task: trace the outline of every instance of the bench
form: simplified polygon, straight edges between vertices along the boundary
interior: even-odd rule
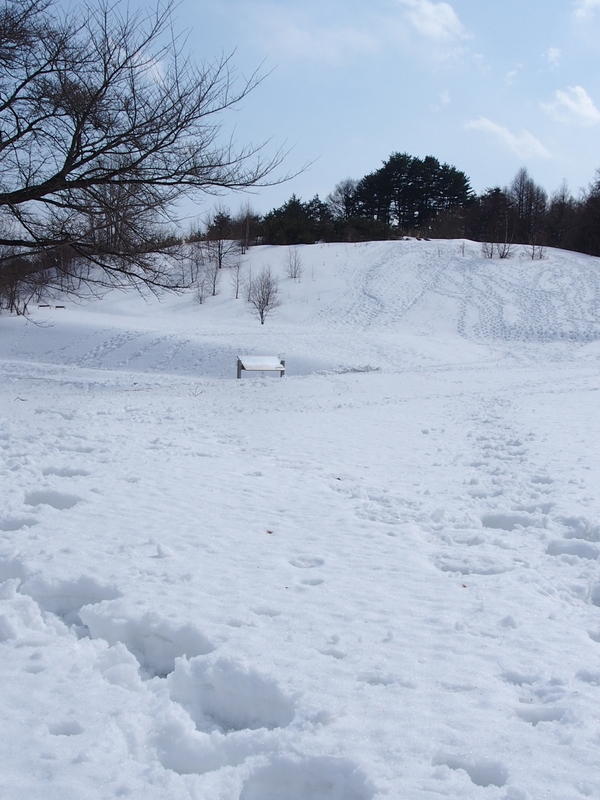
[[[285,361],[275,356],[239,356],[237,360],[237,377],[239,380],[242,376],[242,371],[278,371],[283,378],[285,370]]]

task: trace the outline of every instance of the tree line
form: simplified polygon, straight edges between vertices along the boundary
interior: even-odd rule
[[[347,179],[339,183],[323,202],[317,195],[307,203],[295,196],[263,217],[254,217],[252,224],[255,240],[270,244],[297,244],[321,241],[358,241],[400,238],[406,236],[430,238],[467,238],[487,244],[503,245],[505,250],[513,244],[524,244],[536,248],[552,246],[600,256],[600,171],[591,186],[576,199],[565,184],[549,196],[543,187],[536,184],[525,168],[520,168],[509,186],[489,188],[479,195],[473,191],[466,174],[430,156],[423,159],[396,152],[376,171],[359,180]]]

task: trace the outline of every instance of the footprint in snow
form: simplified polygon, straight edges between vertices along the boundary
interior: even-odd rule
[[[308,569],[318,567],[324,565],[324,559],[317,557],[299,556],[294,558],[290,559],[289,563],[293,566],[300,569]]]
[[[295,698],[284,693],[272,677],[263,675],[256,670],[224,657],[216,659],[197,657],[190,659],[181,659],[176,662],[174,671],[167,678],[171,699],[184,707],[191,717],[198,730],[210,733],[215,730],[225,733],[234,731],[266,729],[271,730],[288,726],[295,717]]]
[[[91,474],[88,470],[65,467],[54,467],[50,466],[42,470],[42,474],[45,476],[53,476],[66,478],[70,478],[82,476],[88,476]]]
[[[176,659],[183,656],[189,658],[210,653],[214,648],[213,644],[192,624],[179,625],[152,612],[137,614],[121,598],[84,606],[79,611],[79,617],[88,630],[91,639],[103,639],[113,646],[122,643],[137,660],[143,678],[164,677],[174,671]]]
[[[284,797],[288,800],[371,800],[376,793],[366,776],[355,763],[347,759],[339,759],[324,757],[297,758],[277,757],[272,760],[270,764],[257,770],[245,783],[240,796],[240,800],[279,800]]]
[[[77,503],[84,501],[81,497],[52,490],[40,490],[30,492],[25,496],[24,503],[30,506],[47,505],[58,510],[67,510],[73,508]]]
[[[8,517],[0,520],[0,531],[7,532],[13,532],[36,525],[38,522],[36,519],[28,517]]]
[[[84,730],[83,726],[76,720],[66,720],[61,722],[48,724],[48,727],[50,734],[56,736],[73,736],[82,734]]]
[[[468,776],[473,784],[482,787],[488,787],[492,786],[503,787],[506,783],[508,779],[508,770],[500,761],[479,759],[469,756],[457,756],[440,753],[433,760],[433,766],[444,766],[456,771],[463,770]]]

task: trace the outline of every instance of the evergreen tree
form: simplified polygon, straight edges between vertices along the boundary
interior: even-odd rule
[[[270,212],[263,218],[262,227],[264,241],[269,244],[310,244],[326,238],[330,238],[333,220],[329,208],[316,195],[311,201],[304,203],[294,194],[283,206]]]
[[[397,232],[426,231],[437,215],[452,208],[464,207],[472,201],[473,193],[466,175],[448,164],[442,164],[434,157],[428,156],[424,159],[413,157],[405,153],[393,153],[379,170],[364,177],[357,185],[355,195],[355,212],[357,216],[365,216],[375,220],[382,225],[393,229]]]

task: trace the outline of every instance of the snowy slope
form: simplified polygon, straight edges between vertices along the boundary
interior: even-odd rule
[[[270,265],[281,277],[282,306],[261,326],[223,278],[220,294],[200,306],[188,295],[150,299],[114,292],[99,301],[32,311],[32,321],[0,316],[0,699],[4,714],[0,752],[0,798],[62,800],[126,797],[154,800],[356,800],[455,798],[526,800],[600,797],[600,420],[600,273],[598,260],[556,250],[533,262],[523,249],[508,261],[484,260],[476,243],[411,241],[299,247],[305,274],[299,283],[283,277],[284,248],[254,248],[245,269]],[[289,368],[284,380],[259,374],[234,380],[237,354],[283,355]]]

